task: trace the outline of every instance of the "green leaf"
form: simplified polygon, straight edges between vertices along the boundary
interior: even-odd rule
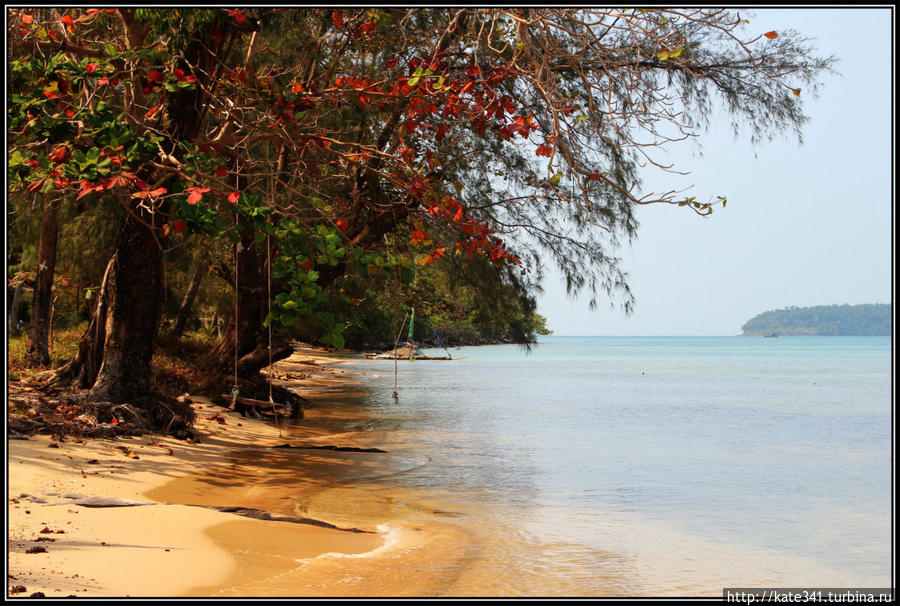
[[[334,346],[339,349],[345,347],[345,341],[344,337],[340,334],[332,333],[331,337],[331,341]]]
[[[18,165],[24,162],[25,160],[24,156],[17,150],[9,157],[9,165],[14,166]]]

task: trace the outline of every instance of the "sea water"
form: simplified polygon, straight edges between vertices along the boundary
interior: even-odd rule
[[[320,505],[321,515],[375,516],[382,525],[401,532],[443,527],[449,563],[418,572],[447,577],[429,587],[448,595],[719,595],[725,586],[891,586],[892,345],[890,337],[547,337],[529,352],[513,344],[452,349],[453,361],[400,361],[395,368],[398,398],[394,400],[394,361],[357,361],[349,365],[361,373],[368,394],[352,404],[360,414],[359,432],[405,460],[422,462],[359,484],[337,488]]]

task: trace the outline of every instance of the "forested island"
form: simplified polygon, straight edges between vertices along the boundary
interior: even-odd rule
[[[745,336],[800,335],[845,336],[877,336],[890,335],[892,327],[892,304],[872,304],[852,305],[845,304],[805,307],[792,306],[784,309],[768,311],[756,316],[743,325],[741,333]]]

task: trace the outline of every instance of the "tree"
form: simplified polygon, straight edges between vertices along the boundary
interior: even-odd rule
[[[325,342],[341,346],[345,324],[325,308],[351,276],[394,276],[409,281],[416,267],[462,258],[496,273],[497,279],[480,281],[495,293],[515,291],[524,302],[539,282],[543,259],[559,266],[570,290],[619,295],[627,311],[633,301],[613,250],[636,233],[635,205],[657,203],[677,204],[705,216],[725,197],[701,201],[672,192],[642,193],[638,171],[644,164],[675,171],[654,158],[654,152],[698,134],[713,111],[725,111],[748,126],[753,140],[803,125],[800,97],[834,61],[815,57],[807,41],[793,32],[753,34],[737,12],[717,9],[458,9],[287,9],[251,11],[206,9],[11,9],[9,22],[11,91],[9,164],[11,189],[118,198],[123,213],[117,246],[103,283],[104,299],[85,338],[86,359],[102,360],[96,377],[83,373],[94,399],[125,400],[145,393],[164,283],[163,258],[186,235],[230,242],[234,246],[236,321],[212,356],[221,366],[236,358],[249,375],[261,365],[267,323],[284,328],[301,321],[321,325]],[[272,274],[273,312],[267,313],[267,275]]]
[[[47,197],[44,202],[41,223],[41,231],[35,284],[28,344],[25,354],[25,363],[34,366],[46,366],[50,364],[49,342],[53,284],[57,253],[57,241],[58,223],[57,219],[58,201]]]

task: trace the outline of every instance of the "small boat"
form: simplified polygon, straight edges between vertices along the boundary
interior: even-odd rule
[[[365,359],[406,360],[450,360],[454,359],[449,354],[445,356],[429,356],[424,354],[412,343],[407,343],[406,345],[391,351],[379,354],[373,353],[364,353]]]

